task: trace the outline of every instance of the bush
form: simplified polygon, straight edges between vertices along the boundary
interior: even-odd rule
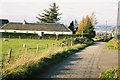
[[[93,41],[92,40],[86,37],[81,38],[83,37],[81,37],[77,37],[79,38],[75,38],[74,43],[74,44],[78,44],[81,43],[79,44],[85,43]]]
[[[73,38],[67,38],[69,39],[64,39],[61,44],[62,48],[64,46],[72,46],[73,44]]]

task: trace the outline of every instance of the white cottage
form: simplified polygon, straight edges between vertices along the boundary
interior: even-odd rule
[[[72,31],[68,28],[63,25],[65,24],[61,24],[49,23],[27,23],[24,19],[24,22],[22,23],[11,22],[3,25],[1,28],[1,32],[11,32],[15,33],[13,32],[18,33],[36,33],[40,36],[42,36],[42,34],[57,34],[55,35],[64,34],[72,34]]]

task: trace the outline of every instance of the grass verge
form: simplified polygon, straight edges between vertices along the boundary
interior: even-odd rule
[[[119,69],[117,68],[113,68],[109,70],[103,73],[102,72],[100,76],[101,80],[119,80],[120,78],[119,74],[120,70],[120,67]]]
[[[53,54],[47,55],[47,58],[46,56],[44,57],[38,58],[38,59],[34,61],[32,60],[28,62],[23,65],[18,66],[14,68],[13,68],[3,71],[2,80],[18,80],[22,78],[31,78],[35,76],[35,75],[39,73],[43,73],[44,71],[52,66],[53,66],[61,61],[65,59],[74,53],[82,49],[83,49],[88,46],[93,44],[93,42],[89,42],[91,43],[77,45],[69,48],[64,48],[64,50],[56,52]]]
[[[120,44],[120,39],[117,39],[113,38],[113,39],[106,43],[105,48],[108,49],[116,50],[120,50],[120,46],[119,48]]]

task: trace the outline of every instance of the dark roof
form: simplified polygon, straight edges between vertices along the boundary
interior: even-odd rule
[[[27,24],[19,23],[9,23],[4,25],[3,24],[2,29],[9,30],[25,30],[38,31],[52,31],[65,32],[71,32],[69,29],[62,24],[46,23],[41,24],[43,23],[39,24],[40,23],[25,23]]]
[[[2,25],[9,23],[8,19],[0,19],[0,26],[4,26]]]

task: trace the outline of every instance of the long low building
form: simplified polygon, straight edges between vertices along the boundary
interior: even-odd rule
[[[21,33],[36,33],[40,36],[42,36],[42,34],[57,34],[55,35],[64,34],[72,34],[72,31],[63,24],[48,23],[27,23],[24,19],[23,23],[9,22],[11,23],[4,24],[1,28],[0,32],[6,32]]]

